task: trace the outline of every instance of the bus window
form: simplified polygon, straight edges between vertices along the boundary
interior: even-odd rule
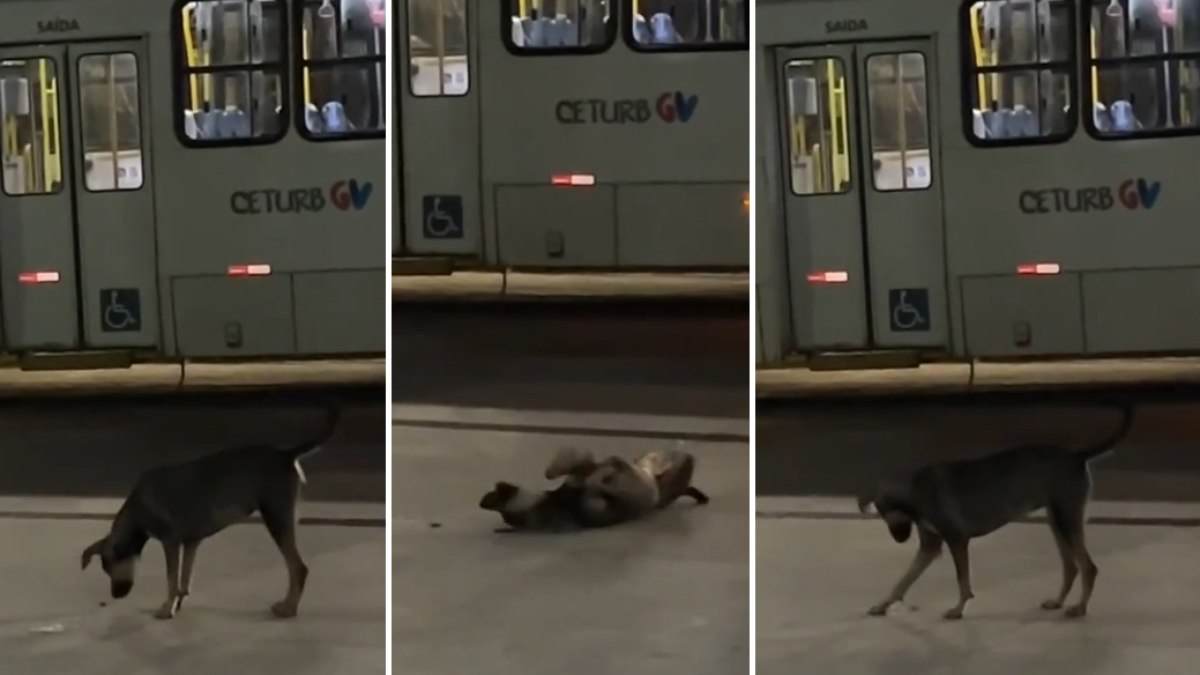
[[[1102,138],[1125,138],[1167,134],[1175,135],[1200,132],[1200,0],[1089,0],[1089,13],[1087,101],[1092,111],[1086,126],[1092,135]]]
[[[0,118],[3,122],[3,188],[6,194],[15,196],[59,193],[62,184],[61,127],[58,114],[60,103],[56,62],[47,58],[0,60],[0,87],[4,88],[0,100]]]
[[[868,57],[866,65],[869,114],[868,129],[872,155],[874,188],[879,191],[923,190],[931,186],[933,177],[930,151],[925,56],[918,52],[897,54],[875,54]]]
[[[143,166],[137,56],[127,53],[87,54],[77,61],[81,120],[82,155],[86,189],[93,192],[135,190],[143,185]]]
[[[626,38],[631,47],[638,51],[691,51],[718,48],[746,48],[748,41],[748,0],[627,0],[625,8],[627,25]]]
[[[385,56],[386,40],[386,12],[383,0],[299,0],[300,33],[295,46],[299,67],[296,96],[300,110],[299,121],[301,136],[311,140],[333,140],[383,136],[386,122]]]
[[[1017,143],[1060,142],[1070,137],[1076,126],[1073,102],[1076,57],[1074,47],[1074,4],[1068,0],[1026,0],[1022,2],[989,0],[966,3],[962,50],[969,55],[963,88],[967,95],[965,127],[970,141],[978,145],[999,145]]]
[[[514,54],[525,55],[529,54],[598,53],[608,50],[615,40],[615,23],[613,19],[612,0],[502,0],[504,16],[509,17],[502,27],[502,37],[507,49]]]
[[[182,67],[178,89],[181,96],[179,127],[184,145],[200,146],[275,142],[285,133],[285,103],[283,95],[283,64],[285,60],[282,34],[285,24],[281,0],[201,0],[177,5],[180,30],[176,35],[175,46]]]
[[[409,57],[410,88],[413,96],[463,96],[470,90],[468,35],[468,4],[466,0],[408,0]]]

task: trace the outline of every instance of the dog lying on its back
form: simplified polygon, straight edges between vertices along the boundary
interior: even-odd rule
[[[547,479],[564,478],[559,487],[546,491],[531,491],[506,482],[500,482],[480,500],[480,508],[498,512],[509,527],[531,530],[585,529],[605,527],[636,519],[668,506],[684,494],[705,505],[709,498],[691,484],[696,459],[688,453],[673,451],[647,453],[632,463],[615,455],[597,463],[591,453],[561,450],[551,461],[544,472]]]
[[[1088,463],[1109,451],[1127,435],[1133,423],[1133,406],[1126,405],[1118,431],[1109,439],[1079,451],[1051,445],[1032,445],[1010,449],[977,459],[938,463],[921,468],[904,483],[881,484],[873,497],[859,497],[859,509],[866,514],[873,505],[896,542],[908,541],[915,525],[920,543],[915,559],[886,599],[870,608],[869,615],[884,615],[892,604],[902,601],[906,593],[933,560],[940,556],[944,542],[950,550],[955,566],[959,590],[959,603],[944,614],[947,619],[961,619],[967,601],[973,597],[970,581],[968,543],[1041,508],[1045,508],[1062,563],[1062,583],[1057,596],[1042,603],[1044,610],[1061,608],[1078,574],[1082,574],[1082,598],[1065,612],[1070,618],[1086,615],[1098,570],[1087,550],[1084,535],[1085,512],[1092,484]]]
[[[285,450],[267,446],[244,447],[221,451],[189,461],[150,469],[141,476],[114,519],[109,533],[86,548],[82,555],[82,566],[85,570],[94,556],[100,556],[102,569],[109,576],[112,598],[125,598],[133,588],[136,564],[149,538],[157,539],[163,544],[167,571],[167,598],[154,616],[165,620],[174,616],[189,592],[196,551],[201,541],[258,511],[285,560],[288,573],[287,597],[271,606],[274,614],[282,618],[295,616],[309,571],[296,549],[295,513],[301,484],[305,481],[299,459],[316,451],[334,433],[339,417],[339,407],[330,403],[324,430],[314,438]]]

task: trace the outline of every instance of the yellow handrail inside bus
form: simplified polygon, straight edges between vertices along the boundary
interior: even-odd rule
[[[1090,69],[1090,73],[1093,110],[1095,110],[1095,106],[1099,99],[1098,74],[1098,68],[1093,65]],[[1094,25],[1090,29],[1090,53],[1093,60],[1097,58],[1098,50],[1098,44],[1096,31]]]
[[[43,140],[40,150],[43,180],[43,190],[49,190],[51,185],[60,179],[59,152],[59,126],[57,78],[48,66],[48,59],[40,59],[39,65],[38,87],[41,104]]]
[[[974,61],[977,68],[985,65],[981,28],[982,5],[978,5],[970,10],[970,18],[972,42]],[[979,104],[983,107],[983,102],[989,100],[987,88],[987,77],[981,73],[977,75],[978,81]]]
[[[306,104],[311,104],[312,99],[311,94],[311,75],[309,67],[305,66],[303,70],[303,91],[304,99]],[[307,62],[310,53],[309,48],[309,36],[307,30],[302,30],[302,41],[303,59]]]
[[[184,45],[188,67],[195,67],[197,63],[196,45],[194,43],[192,28],[193,8],[189,5],[184,8],[182,15]],[[197,111],[201,109],[199,105],[199,87],[198,76],[194,73],[189,76],[189,86],[191,106],[193,111]]]

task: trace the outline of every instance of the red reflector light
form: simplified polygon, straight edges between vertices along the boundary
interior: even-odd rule
[[[29,284],[52,283],[59,283],[60,277],[58,272],[54,271],[40,271],[36,272],[23,272],[19,274],[19,282]]]
[[[593,186],[597,183],[594,175],[586,174],[562,174],[552,176],[551,183],[556,186]]]
[[[1027,264],[1019,265],[1017,271],[1019,275],[1052,275],[1060,273],[1061,269],[1060,265],[1056,263],[1038,263],[1034,264]]]
[[[268,275],[272,272],[269,264],[249,264],[247,265],[234,265],[228,267],[228,276],[257,276]]]
[[[843,283],[847,282],[849,277],[848,272],[844,271],[822,271],[818,272],[810,272],[807,276],[808,281],[814,283]]]

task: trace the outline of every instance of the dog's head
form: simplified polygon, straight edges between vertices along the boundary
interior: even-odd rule
[[[111,594],[114,599],[125,598],[133,588],[136,566],[141,550],[123,549],[114,545],[112,535],[108,535],[87,547],[82,554],[82,568],[86,569],[89,565],[92,558],[96,556],[100,557],[102,569],[110,578]]]
[[[867,515],[873,510],[884,520],[893,539],[899,543],[904,543],[911,537],[914,521],[907,490],[901,483],[889,482],[881,482],[871,496],[859,496],[857,500],[859,511]]]
[[[486,493],[479,502],[479,508],[491,511],[503,511],[517,498],[521,491],[519,487],[510,483],[504,482],[497,482],[492,490]]]

